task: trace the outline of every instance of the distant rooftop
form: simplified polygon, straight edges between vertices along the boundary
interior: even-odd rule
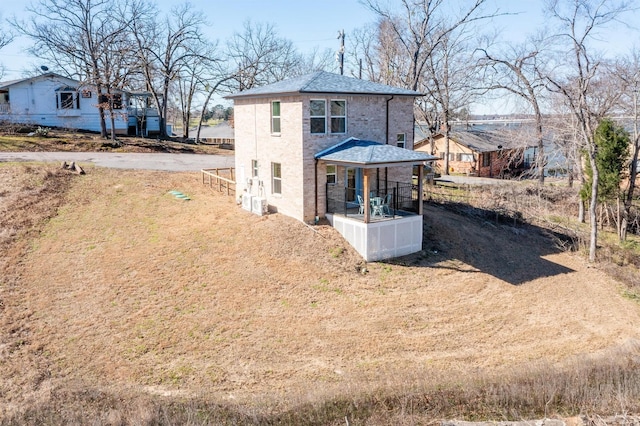
[[[477,152],[489,152],[501,149],[508,149],[523,148],[527,146],[526,141],[516,138],[513,131],[503,130],[480,131],[475,130],[471,131],[457,131],[451,132],[451,138],[457,142]]]
[[[400,88],[323,71],[318,71],[313,73],[280,81],[275,83],[242,91],[225,97],[231,99],[251,97],[260,97],[277,94],[281,95],[286,94],[322,93],[333,94],[363,94],[406,96],[421,96],[421,93],[411,90]]]

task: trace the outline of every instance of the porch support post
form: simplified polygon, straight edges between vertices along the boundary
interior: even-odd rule
[[[418,214],[421,215],[423,214],[423,184],[424,166],[423,164],[419,164],[418,169]]]
[[[363,188],[364,212],[364,222],[369,224],[370,220],[370,202],[369,179],[369,173],[370,169],[364,167],[363,172]]]

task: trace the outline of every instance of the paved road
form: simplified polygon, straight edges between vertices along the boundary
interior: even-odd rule
[[[205,168],[225,168],[234,166],[234,155],[175,154],[165,153],[121,153],[99,152],[0,152],[0,162],[20,161],[67,162],[74,161],[79,164],[86,163],[92,163],[98,166],[112,168],[158,170],[167,171],[199,171]]]

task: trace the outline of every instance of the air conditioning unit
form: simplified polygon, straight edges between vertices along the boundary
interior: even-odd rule
[[[243,209],[248,211],[252,211],[252,201],[253,197],[251,194],[243,193],[242,196],[242,207]]]
[[[268,206],[266,198],[258,197],[253,197],[252,200],[252,212],[261,216],[268,213]]]

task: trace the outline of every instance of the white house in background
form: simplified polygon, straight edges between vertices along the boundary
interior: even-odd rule
[[[261,214],[266,210],[282,213],[305,222],[313,222],[325,217],[368,262],[408,254],[421,250],[423,232],[421,192],[423,163],[436,157],[413,150],[413,105],[417,92],[321,71],[227,96],[234,101],[236,177],[244,208]]]
[[[0,121],[50,127],[56,127],[100,132],[100,120],[98,107],[99,95],[93,87],[55,73],[49,72],[39,76],[4,82],[0,82]],[[118,91],[114,95],[114,125],[116,134],[134,134],[145,135],[150,132],[159,130],[159,118],[156,110],[148,107],[147,94],[139,95]],[[111,120],[106,110],[105,119],[107,130],[111,130]]]

